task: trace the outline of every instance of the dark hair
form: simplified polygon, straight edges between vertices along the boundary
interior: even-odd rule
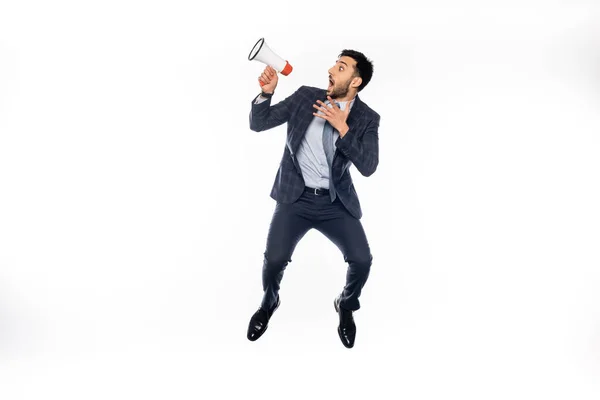
[[[367,58],[363,53],[354,50],[344,49],[337,58],[344,56],[351,57],[356,61],[355,72],[354,76],[358,76],[362,78],[362,84],[356,89],[359,93],[370,81],[372,77],[373,73],[373,65],[372,61]]]

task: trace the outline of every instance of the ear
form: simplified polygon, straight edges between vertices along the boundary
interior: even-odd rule
[[[351,86],[354,88],[358,88],[362,83],[362,78],[360,77],[356,77],[352,79]]]

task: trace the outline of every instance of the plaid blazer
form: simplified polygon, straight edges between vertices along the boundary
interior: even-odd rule
[[[251,130],[259,132],[287,123],[287,137],[283,154],[270,195],[274,200],[283,203],[292,203],[298,199],[303,192],[305,185],[301,170],[296,158],[296,153],[311,121],[315,118],[313,106],[317,100],[326,101],[326,90],[302,85],[297,91],[271,107],[271,98],[259,104],[254,103],[258,96],[253,99],[249,119]],[[363,176],[369,176],[374,173],[378,165],[379,157],[378,132],[380,116],[363,102],[357,95],[346,122],[350,129],[343,138],[339,137],[335,143],[335,151],[332,164],[332,173],[336,192],[342,203],[351,214],[358,219],[363,216],[359,200],[351,178],[349,168],[352,163]]]

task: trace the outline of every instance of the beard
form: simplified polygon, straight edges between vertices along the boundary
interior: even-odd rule
[[[341,98],[346,96],[348,93],[350,86],[351,79],[349,79],[344,83],[342,83],[338,85],[334,85],[329,96],[333,99]]]

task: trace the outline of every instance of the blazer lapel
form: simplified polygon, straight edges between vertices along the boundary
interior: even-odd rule
[[[299,112],[297,125],[294,129],[294,133],[290,140],[289,145],[292,155],[295,155],[299,147],[301,142],[305,135],[308,127],[315,117],[313,113],[315,110],[313,105],[317,104],[317,100],[326,101],[326,90],[320,90],[315,92],[311,98],[312,102],[301,105],[302,108]]]
[[[364,108],[363,104],[358,95],[356,95],[354,102],[347,118],[346,122],[350,130],[351,131],[356,125],[360,118],[364,112]],[[332,162],[332,166],[335,163],[336,157],[340,151],[336,146]]]
[[[363,104],[358,95],[356,95],[354,103],[351,109],[346,122],[350,128],[351,129],[360,118],[364,112],[364,108]]]

